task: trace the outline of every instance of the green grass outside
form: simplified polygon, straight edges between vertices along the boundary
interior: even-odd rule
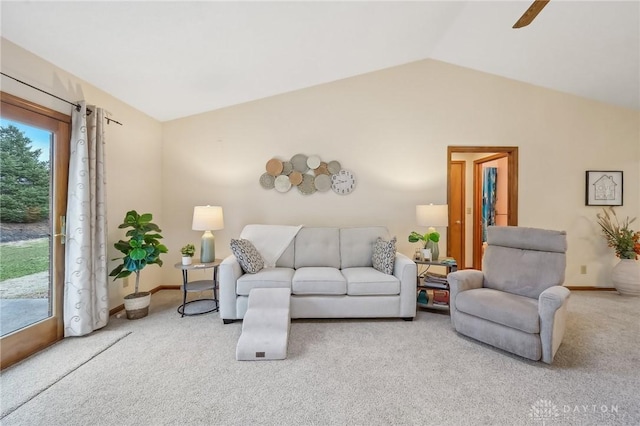
[[[34,240],[17,245],[15,244],[0,244],[0,281],[24,276],[49,270],[49,242],[47,238]]]

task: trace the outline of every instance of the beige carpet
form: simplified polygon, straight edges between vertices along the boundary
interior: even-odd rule
[[[7,369],[0,374],[0,420],[13,411],[52,386],[60,380],[97,356],[131,333],[123,330],[98,330],[90,335],[81,337],[68,338]]]
[[[179,291],[163,291],[153,295],[151,316],[137,321],[113,318],[106,330],[132,333],[32,398],[1,420],[2,425],[151,425],[168,424],[257,425],[381,425],[385,424],[428,425],[640,425],[640,350],[638,313],[640,298],[625,298],[609,292],[575,292],[572,296],[567,334],[552,366],[531,362],[455,334],[446,313],[420,310],[416,321],[388,320],[299,320],[292,323],[288,356],[285,361],[235,362],[235,347],[242,323],[223,325],[217,314],[180,318],[175,309],[181,301]],[[3,395],[21,385],[1,375]],[[14,369],[43,368],[23,363]]]

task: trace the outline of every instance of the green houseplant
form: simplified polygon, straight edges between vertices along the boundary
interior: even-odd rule
[[[439,248],[438,243],[440,239],[440,234],[436,231],[434,227],[429,227],[426,234],[422,234],[415,232],[417,231],[412,231],[407,240],[412,243],[421,242],[422,249],[429,249],[431,252],[431,259],[438,260],[439,254]]]
[[[185,265],[190,265],[192,262],[192,257],[194,256],[195,252],[195,247],[193,244],[189,243],[182,247],[180,251],[181,251],[182,257],[182,264]]]
[[[113,246],[125,256],[113,259],[122,261],[122,263],[112,270],[110,274],[115,279],[128,277],[134,272],[136,276],[134,293],[125,296],[125,308],[128,319],[137,319],[147,316],[150,299],[150,292],[139,292],[139,286],[140,272],[148,265],[155,264],[162,266],[161,254],[168,252],[168,248],[159,242],[162,238],[161,230],[152,220],[152,213],[138,214],[134,209],[126,213],[123,223],[118,226],[119,229],[128,229],[126,233],[128,240],[119,240]]]

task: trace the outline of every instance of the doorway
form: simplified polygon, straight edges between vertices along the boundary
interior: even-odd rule
[[[481,173],[482,165],[485,161],[494,161],[503,157],[506,159],[507,177],[506,211],[500,211],[501,223],[511,226],[517,226],[518,222],[518,147],[478,146],[448,146],[448,182],[447,189],[449,206],[464,206],[461,208],[450,208],[449,215],[449,230],[447,239],[448,255],[455,258],[458,262],[459,269],[470,268],[481,270],[482,250],[482,216],[481,212],[482,200],[482,179],[477,178],[477,174]],[[461,175],[461,168],[460,163],[467,163],[473,169],[465,175]]]
[[[0,303],[2,308],[0,314],[0,343],[2,347],[0,366],[3,369],[63,338],[62,306],[64,273],[63,218],[66,213],[70,128],[70,117],[5,93],[1,93],[0,129],[2,164],[1,171],[0,212],[3,234],[0,243]]]

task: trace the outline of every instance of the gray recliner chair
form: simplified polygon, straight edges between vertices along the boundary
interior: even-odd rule
[[[563,339],[567,315],[567,307],[570,291],[562,286],[565,277],[567,244],[566,232],[522,227],[491,227],[487,229],[487,244],[482,263],[482,270],[460,270],[447,275],[450,286],[450,312],[452,324],[457,332],[501,349],[535,361],[541,360],[550,365]]]

